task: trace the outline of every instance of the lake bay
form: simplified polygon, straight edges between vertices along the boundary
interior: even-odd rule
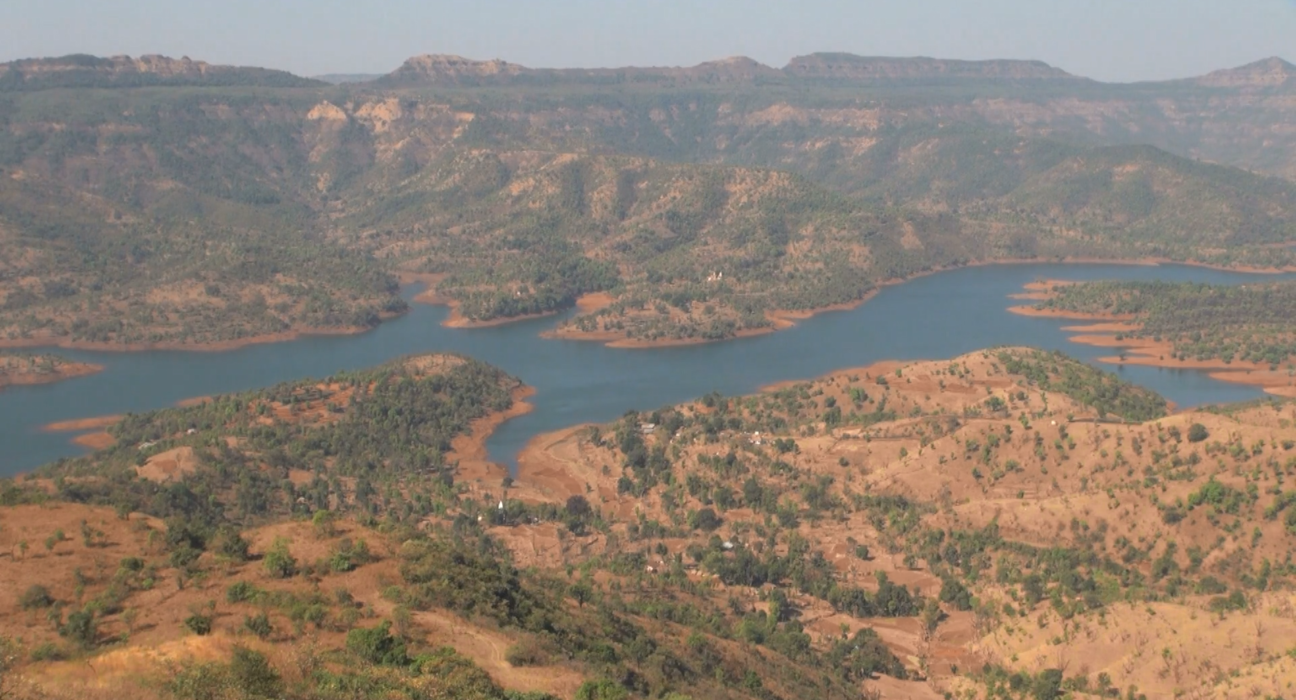
[[[540,339],[539,333],[559,322],[552,317],[481,329],[461,330],[441,327],[448,309],[415,304],[409,313],[362,335],[312,337],[218,353],[174,351],[123,353],[56,350],[60,355],[105,366],[103,373],[50,385],[13,387],[0,392],[0,477],[15,474],[82,451],[64,434],[42,432],[40,427],[55,421],[164,408],[186,398],[258,388],[286,381],[376,365],[403,355],[433,352],[461,352],[498,366],[536,389],[533,412],[502,425],[487,443],[492,459],[512,465],[521,447],[535,435],[579,423],[608,421],[631,409],[650,409],[695,398],[711,391],[731,394],[750,393],[772,382],[813,377],[841,368],[861,366],[885,359],[941,359],[996,345],[1024,345],[1061,350],[1089,362],[1112,351],[1069,343],[1063,327],[1075,322],[1017,316],[1006,311],[1024,284],[1040,278],[1190,281],[1223,284],[1275,280],[1280,278],[1173,265],[1024,264],[971,267],[934,274],[882,289],[873,299],[853,310],[823,313],[783,332],[712,344],[637,350],[613,349],[594,343]],[[1263,395],[1258,388],[1215,381],[1202,372],[1126,366],[1117,371],[1124,378],[1157,391],[1182,407],[1250,399]]]

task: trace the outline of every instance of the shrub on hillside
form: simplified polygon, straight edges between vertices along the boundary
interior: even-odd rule
[[[29,587],[19,598],[19,604],[25,610],[31,610],[49,608],[56,602],[47,588],[42,585],[36,584]]]
[[[1205,426],[1199,423],[1193,423],[1188,430],[1187,438],[1190,443],[1196,443],[1204,441],[1209,437],[1209,433]]]

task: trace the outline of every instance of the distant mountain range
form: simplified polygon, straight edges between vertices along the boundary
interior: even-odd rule
[[[422,55],[411,58],[389,74],[342,73],[303,78],[272,69],[212,65],[199,61],[151,55],[134,59],[128,56],[101,58],[85,55],[20,60],[0,65],[0,90],[64,87],[136,87],[144,85],[254,85],[282,87],[375,82],[388,87],[421,84],[463,85],[603,82],[668,80],[686,82],[744,82],[790,80],[861,82],[969,80],[1076,81],[1097,82],[1078,77],[1040,61],[1018,60],[958,60],[921,57],[868,57],[842,53],[818,53],[796,57],[780,70],[741,56],[706,62],[692,67],[648,67],[537,69],[498,60],[480,61],[452,55]],[[1296,66],[1276,56],[1240,67],[1220,70],[1201,77],[1164,83],[1169,84],[1188,82],[1209,87],[1238,88],[1268,88],[1286,86],[1296,74]]]
[[[32,59],[0,66],[0,340],[124,344],[225,342],[301,329],[365,327],[402,308],[392,273],[431,273],[468,321],[496,320],[571,307],[580,294],[605,290],[616,302],[606,310],[578,317],[579,332],[600,337],[717,338],[768,326],[773,310],[808,310],[858,300],[881,281],[977,260],[1074,257],[1159,258],[1218,264],[1286,265],[1296,232],[1296,67],[1276,58],[1187,80],[1105,85],[1037,62],[878,58],[825,53],[798,57],[779,70],[740,56],[687,68],[541,69],[449,56],[416,56],[388,75],[302,78],[284,72],[160,57]]]
[[[0,64],[0,91],[18,91],[60,88],[104,87],[182,86],[186,85],[219,86],[255,85],[273,87],[317,87],[321,82],[270,69],[212,65],[187,58],[177,59],[154,55],[142,56],[136,59],[126,56],[103,58],[85,55],[71,55],[59,58],[29,59]]]

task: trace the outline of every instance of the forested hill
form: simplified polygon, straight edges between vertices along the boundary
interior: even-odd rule
[[[128,415],[108,429],[115,445],[93,455],[48,467],[49,475],[133,473],[150,456],[180,449],[188,452],[196,465],[264,460],[275,466],[290,464],[317,469],[326,474],[394,481],[447,468],[446,456],[454,438],[471,433],[472,421],[509,409],[522,383],[490,365],[465,357],[444,354],[408,357],[371,369],[285,383],[257,391],[215,397],[192,406]],[[105,493],[95,501],[110,504],[127,494]],[[233,488],[235,482],[212,487]],[[222,478],[244,478],[226,473]],[[280,504],[290,508],[291,498]]]
[[[1041,303],[1038,308],[1055,311],[1110,315],[1129,318],[1140,326],[1138,336],[1172,343],[1176,359],[1240,361],[1269,364],[1272,368],[1288,366],[1296,355],[1296,282],[1237,285],[1213,285],[1192,283],[1136,282],[1103,281],[1061,285],[1053,290],[1051,298]]]
[[[1271,62],[1198,81],[1120,86],[1079,79],[1038,63],[879,59],[822,54],[796,60],[782,70],[735,58],[686,69],[558,72],[450,57],[420,57],[379,81],[326,86],[283,74],[158,58],[72,58],[8,63],[0,80],[18,88],[0,92],[0,330],[0,340],[126,345],[222,343],[317,329],[364,329],[403,309],[394,273],[437,273],[439,290],[470,320],[483,321],[567,308],[583,293],[608,292],[612,306],[576,319],[571,332],[642,340],[718,338],[771,326],[775,310],[806,310],[858,300],[881,281],[976,260],[1067,257],[1160,258],[1221,264],[1286,265],[1293,251],[1271,245],[1296,240],[1296,185],[1256,173],[1296,174],[1296,146],[1271,127],[1286,119],[1285,63]]]

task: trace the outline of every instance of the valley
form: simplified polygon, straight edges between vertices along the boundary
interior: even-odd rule
[[[1106,85],[1036,61],[884,58],[820,52],[772,68],[742,56],[680,68],[547,69],[442,55],[415,56],[387,75],[332,74],[318,78],[162,56],[29,58],[0,65],[0,698],[633,700],[848,698],[1009,700],[1290,697],[1296,678],[1296,499],[1285,481],[1296,476],[1296,69],[1278,57],[1185,80]]]

